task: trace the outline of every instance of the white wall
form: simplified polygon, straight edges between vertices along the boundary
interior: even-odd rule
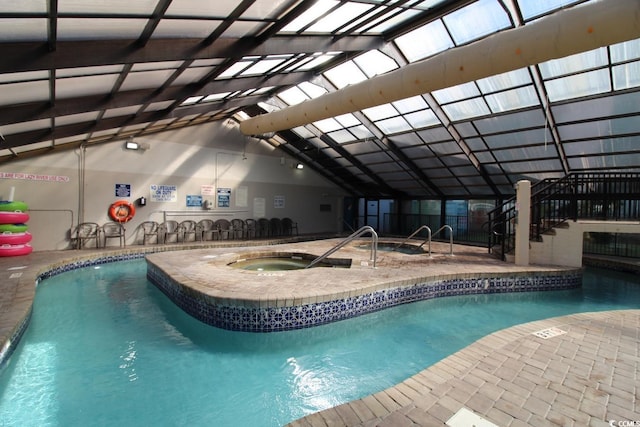
[[[177,220],[204,218],[255,218],[262,213],[267,217],[290,217],[297,221],[300,233],[337,232],[341,230],[343,192],[331,182],[308,168],[301,170],[293,169],[294,161],[268,144],[242,135],[225,121],[182,129],[135,139],[138,143],[151,147],[143,151],[124,150],[124,141],[92,146],[83,149],[65,151],[30,159],[13,161],[0,165],[0,198],[6,200],[13,186],[16,200],[27,201],[30,211],[29,231],[33,234],[34,251],[69,248],[69,230],[80,221],[103,223],[109,220],[107,212],[110,204],[117,200],[134,201],[143,196],[147,198],[147,206],[138,208],[133,220],[126,224],[127,244],[137,243],[136,228],[144,220],[154,220],[160,222],[168,215]],[[198,207],[186,207],[186,195],[201,195],[202,187],[231,188],[231,202],[228,208],[215,206],[210,212]],[[154,202],[150,193],[151,185],[176,185],[177,202]],[[118,197],[115,193],[116,184],[130,184],[131,197]],[[275,208],[274,199],[283,196],[284,208]],[[320,204],[331,205],[331,212],[320,211]],[[264,200],[264,212],[256,211]],[[215,201],[216,195],[202,197]],[[246,203],[238,196],[245,193]]]

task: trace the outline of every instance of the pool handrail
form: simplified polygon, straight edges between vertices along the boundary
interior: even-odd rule
[[[423,225],[414,231],[413,233],[400,243],[398,244],[394,250],[399,248],[409,241],[417,234],[421,231],[426,229],[428,233],[427,239],[422,242],[417,248],[421,248],[425,243],[428,243],[428,253],[431,257],[431,246],[432,236],[438,233],[444,229],[449,229],[449,234],[450,246],[449,255],[453,255],[453,236],[452,227],[446,224],[441,227],[433,234],[431,230],[427,225]]]
[[[363,226],[340,242],[335,246],[323,254],[319,256],[310,262],[305,268],[310,268],[338,250],[343,247],[350,242],[368,232],[370,232],[372,237],[371,252],[370,260],[373,264],[374,269],[376,267],[377,253],[378,240],[378,236],[375,230],[370,226]]]

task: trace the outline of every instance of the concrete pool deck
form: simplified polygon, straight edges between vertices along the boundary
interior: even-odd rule
[[[397,385],[368,397],[313,414],[291,423],[292,426],[373,426],[442,426],[463,407],[499,426],[516,426],[520,425],[607,426],[609,420],[626,421],[640,420],[640,309],[594,313],[585,313],[528,323],[493,333]],[[206,250],[202,244],[174,244],[164,248],[136,246],[121,249],[43,252],[35,252],[27,256],[0,259],[0,269],[3,279],[0,285],[0,343],[5,350],[8,342],[29,315],[35,291],[34,281],[44,272],[70,264],[82,263],[92,259],[154,251],[183,249]],[[424,269],[428,263],[429,274],[464,275],[492,272],[522,273],[528,271],[551,271],[555,267],[534,266],[523,268],[503,263],[488,256],[485,249],[455,245],[453,258],[447,255],[448,245],[434,243],[432,259],[406,268]],[[233,241],[226,244],[217,242],[199,258],[207,263],[236,255],[246,245],[251,252],[260,252],[268,242]],[[378,253],[379,268],[374,270],[367,264],[369,252],[361,249],[354,250],[353,269],[368,280],[383,273],[384,264],[397,262],[392,254]],[[282,292],[291,292],[298,275],[292,274],[287,284],[284,276],[260,276],[258,272],[234,271],[232,277],[260,277],[260,284],[275,283],[281,288],[266,299],[260,293],[254,297],[277,301]],[[345,293],[332,275],[325,272],[306,292],[314,295],[289,295],[290,299],[316,298],[320,295]],[[306,250],[315,253],[328,242],[311,241],[281,246],[278,250]],[[179,269],[193,263],[193,253],[171,252]],[[531,334],[537,331],[558,329],[564,333],[545,339]],[[350,254],[341,249],[332,257],[349,258]]]

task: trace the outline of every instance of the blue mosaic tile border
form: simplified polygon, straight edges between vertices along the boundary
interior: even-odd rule
[[[444,280],[436,280],[391,288],[357,296],[324,302],[284,307],[251,307],[215,304],[208,297],[178,283],[152,264],[148,264],[147,277],[178,306],[192,316],[207,324],[229,330],[251,332],[272,332],[298,329],[321,325],[377,311],[402,304],[434,298],[458,295],[485,294],[512,292],[546,291],[579,288],[582,282],[582,272],[567,272],[550,275],[546,274],[527,276],[510,276],[486,277]]]

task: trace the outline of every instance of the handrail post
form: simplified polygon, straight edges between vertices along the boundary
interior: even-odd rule
[[[319,256],[310,262],[305,268],[309,268],[313,266],[329,256],[356,238],[366,233],[366,232],[370,232],[372,236],[372,245],[370,254],[370,261],[373,262],[373,267],[376,268],[377,256],[378,236],[374,229],[370,226],[364,226],[360,228],[360,229],[353,233],[335,246],[323,254]]]

